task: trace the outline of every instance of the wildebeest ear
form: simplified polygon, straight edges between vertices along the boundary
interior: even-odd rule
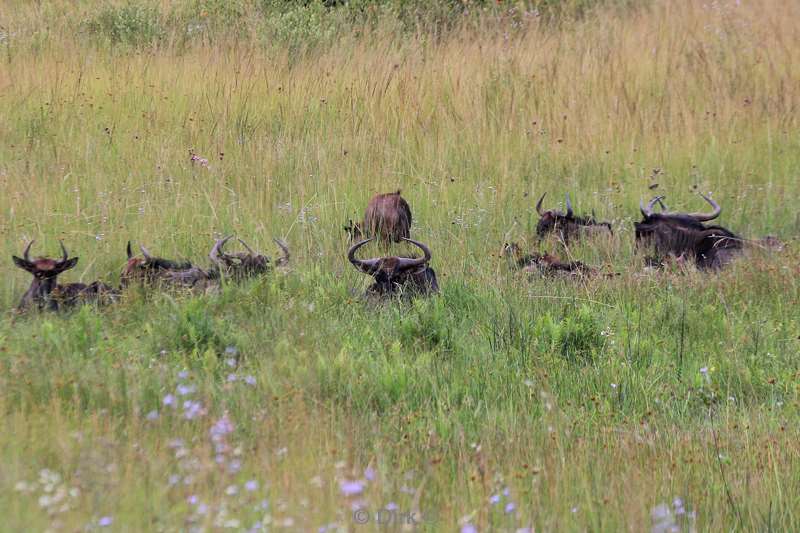
[[[36,269],[34,264],[30,262],[16,256],[12,256],[13,261],[16,266],[31,273],[33,273]]]
[[[73,257],[59,264],[57,268],[58,273],[61,273],[75,267],[79,260],[79,257]]]

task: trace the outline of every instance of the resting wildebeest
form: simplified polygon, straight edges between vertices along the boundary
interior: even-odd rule
[[[712,206],[711,213],[680,213],[665,211],[653,213],[655,203],[661,203],[663,196],[654,197],[645,207],[640,201],[640,209],[644,220],[634,223],[636,246],[650,246],[656,254],[655,263],[662,263],[666,258],[673,257],[680,261],[688,259],[694,260],[696,267],[702,270],[723,268],[742,252],[745,244],[754,244],[765,248],[782,249],[782,243],[773,236],[754,241],[743,239],[724,227],[703,224],[717,218],[721,212],[721,207],[712,199],[704,195],[699,195]]]
[[[103,283],[98,281],[88,284],[80,283],[58,284],[57,279],[58,275],[74,267],[78,263],[79,257],[69,258],[65,245],[61,241],[62,259],[56,260],[44,257],[38,257],[31,260],[29,255],[33,240],[26,246],[22,258],[11,256],[15,265],[33,275],[31,284],[18,305],[18,310],[24,310],[35,305],[38,309],[57,310],[61,307],[68,307],[83,303],[113,301],[118,295],[118,291]]]
[[[547,193],[545,192],[536,203],[536,210],[540,217],[536,230],[537,234],[540,239],[552,233],[556,233],[564,243],[568,244],[571,238],[578,238],[591,235],[612,235],[611,223],[605,222],[597,222],[594,216],[588,216],[578,217],[574,215],[569,194],[566,194],[566,213],[558,210],[552,210],[542,211],[542,203]]]
[[[207,270],[187,262],[180,263],[152,256],[146,248],[141,247],[145,259],[132,257],[130,242],[128,246],[128,262],[122,274],[123,287],[135,280],[147,283],[160,283],[166,286],[193,289],[210,289],[218,286],[222,277],[237,281],[267,273],[273,268],[270,258],[256,252],[240,238],[239,242],[246,248],[247,252],[226,253],[223,247],[232,236],[216,240],[209,255],[213,265]],[[275,261],[276,266],[286,266],[289,261],[289,249],[283,241],[275,240],[284,255]]]
[[[370,200],[366,209],[362,224],[350,222],[345,228],[352,241],[366,237],[375,237],[383,243],[393,242],[398,243],[403,239],[410,239],[410,229],[412,221],[412,216],[409,204],[402,198],[400,189],[396,192],[376,195]]]
[[[431,259],[431,251],[427,246],[417,241],[407,238],[402,239],[419,247],[424,253],[423,258],[411,258],[394,256],[368,259],[358,259],[355,255],[357,250],[374,239],[370,238],[358,242],[351,246],[348,252],[348,259],[356,268],[374,278],[374,282],[367,290],[367,295],[383,296],[397,294],[418,294],[425,295],[438,292],[439,288],[435,272],[428,264]]]
[[[241,239],[237,239],[245,248],[247,252],[226,253],[223,246],[233,237],[229,236],[216,241],[209,256],[214,265],[209,274],[212,278],[219,278],[224,275],[235,280],[240,280],[268,273],[272,268],[272,263],[270,258],[253,250],[250,246]],[[284,255],[275,261],[275,266],[282,267],[289,265],[290,255],[287,244],[280,239],[273,239]]]
[[[512,261],[515,267],[529,273],[536,273],[547,276],[552,275],[592,275],[597,273],[597,269],[578,261],[574,261],[564,262],[551,254],[547,253],[543,254],[535,253],[523,255],[521,248],[517,243],[504,244],[504,253],[508,259]]]
[[[151,284],[164,279],[164,276],[170,272],[186,271],[193,268],[192,264],[188,261],[180,262],[153,256],[143,245],[140,245],[143,257],[137,257],[133,255],[130,241],[128,241],[126,250],[127,256],[127,262],[120,276],[120,283],[123,288],[135,282],[142,283]]]

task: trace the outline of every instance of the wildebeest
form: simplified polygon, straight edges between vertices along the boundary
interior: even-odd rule
[[[665,258],[673,257],[681,261],[691,259],[700,270],[718,269],[728,264],[743,251],[745,244],[755,244],[766,248],[781,249],[783,244],[774,237],[753,241],[744,239],[722,226],[703,224],[717,218],[721,212],[721,207],[710,197],[700,194],[703,199],[711,205],[712,211],[705,213],[680,213],[665,211],[658,213],[653,213],[653,207],[657,202],[661,204],[662,196],[655,197],[646,206],[640,202],[640,208],[643,218],[641,222],[634,223],[636,244],[640,247],[651,247],[656,254],[655,263],[662,263]]]
[[[128,244],[128,261],[122,275],[123,287],[135,280],[147,283],[157,283],[173,287],[201,290],[217,287],[223,277],[237,281],[267,273],[273,268],[270,258],[256,252],[240,238],[239,242],[245,247],[247,252],[226,253],[223,246],[233,237],[229,236],[217,240],[213,246],[209,255],[212,265],[208,270],[188,262],[177,262],[152,256],[146,248],[141,247],[144,259],[134,257]],[[284,241],[275,240],[284,255],[275,261],[275,265],[280,267],[288,264],[290,256],[288,248]]]
[[[171,272],[185,271],[193,268],[193,265],[187,261],[181,262],[169,260],[154,256],[142,245],[139,246],[142,253],[142,257],[135,256],[132,252],[131,242],[129,240],[126,247],[127,261],[120,277],[120,283],[123,288],[131,284],[136,282],[140,283],[151,284],[164,279],[164,276]]]
[[[535,273],[547,276],[558,275],[556,276],[592,275],[597,273],[597,269],[578,261],[571,261],[565,262],[550,253],[541,254],[537,253],[523,254],[520,246],[516,243],[504,244],[504,253],[508,259],[512,261],[515,267],[529,273]]]
[[[432,256],[429,247],[419,242],[406,237],[402,239],[419,247],[424,253],[424,257],[416,258],[398,257],[394,256],[368,259],[356,259],[356,251],[374,238],[369,238],[360,241],[351,246],[348,252],[348,259],[356,268],[374,278],[374,282],[367,290],[367,295],[382,296],[398,294],[416,294],[425,295],[438,292],[439,288],[435,272],[429,265]]]
[[[39,309],[56,310],[65,307],[69,307],[82,303],[113,301],[118,296],[118,292],[111,287],[99,281],[88,284],[80,283],[58,284],[57,277],[62,273],[73,268],[78,263],[79,257],[69,258],[64,243],[60,242],[62,257],[57,260],[39,256],[31,261],[29,254],[34,241],[28,243],[24,251],[23,257],[11,256],[15,265],[33,275],[31,284],[18,305],[18,310],[23,310],[35,306]]]
[[[237,239],[248,252],[226,253],[223,246],[233,237],[229,236],[216,241],[209,255],[214,267],[208,274],[213,278],[225,276],[236,280],[240,280],[268,273],[273,267],[270,258],[253,250],[248,244],[241,239]],[[277,267],[283,267],[289,265],[290,255],[287,244],[280,239],[273,239],[281,250],[283,255],[274,262]]]
[[[351,222],[345,228],[352,240],[358,240],[362,238],[376,237],[380,242],[385,243],[393,242],[398,243],[405,239],[409,239],[412,220],[412,213],[409,205],[401,195],[401,190],[395,192],[375,195],[369,202],[361,224]]]
[[[550,234],[556,234],[566,245],[573,238],[591,235],[612,235],[611,223],[606,222],[597,222],[594,216],[588,216],[578,217],[574,215],[569,194],[566,194],[566,213],[558,210],[552,210],[542,211],[542,204],[547,192],[540,197],[536,205],[536,210],[540,217],[536,230],[537,236],[541,239]]]

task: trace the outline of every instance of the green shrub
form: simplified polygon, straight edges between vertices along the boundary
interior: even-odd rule
[[[583,305],[575,315],[566,316],[561,322],[558,333],[558,340],[560,355],[570,362],[577,363],[592,363],[603,349],[605,342],[601,333],[601,329],[590,309]]]
[[[104,9],[93,18],[85,23],[85,28],[89,33],[109,41],[113,44],[119,44],[135,46],[152,45],[165,36],[166,32],[159,10],[152,6],[132,3],[119,7],[111,6]]]

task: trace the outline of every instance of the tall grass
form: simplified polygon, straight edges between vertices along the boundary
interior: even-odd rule
[[[661,521],[701,530],[798,529],[798,374],[797,266],[800,70],[799,6],[788,0],[700,3],[681,0],[634,5],[600,3],[555,20],[531,9],[496,8],[440,23],[403,25],[391,2],[361,19],[313,4],[304,11],[273,11],[255,3],[10,3],[0,16],[0,185],[2,273],[0,305],[10,311],[30,281],[9,259],[35,237],[34,254],[55,254],[60,238],[81,260],[63,279],[117,281],[128,239],[166,257],[187,257],[203,265],[214,236],[233,232],[271,253],[273,235],[287,239],[294,253],[292,270],[209,295],[129,292],[118,306],[53,315],[4,315],[0,324],[0,490],[4,530],[77,529],[109,523],[118,530],[250,528],[254,523],[306,530],[328,524],[357,530],[352,510],[359,503],[373,514],[391,502],[433,532],[473,523],[482,530],[644,530]],[[699,209],[698,191],[711,191],[724,208],[720,222],[748,238],[774,233],[790,243],[782,256],[754,253],[719,275],[645,272],[631,242],[639,202],[657,184],[672,209]],[[345,221],[358,218],[371,194],[400,188],[413,206],[414,234],[431,246],[443,294],[430,300],[369,306],[357,297],[368,282],[345,262]],[[503,242],[518,241],[534,249],[535,199],[546,191],[553,206],[570,190],[577,210],[613,221],[614,239],[572,247],[570,255],[619,275],[583,281],[531,279],[511,272],[500,255]],[[315,10],[319,16],[317,37],[300,33]],[[363,494],[347,496],[348,481],[365,481]],[[208,159],[208,167],[191,161],[190,152]]]

